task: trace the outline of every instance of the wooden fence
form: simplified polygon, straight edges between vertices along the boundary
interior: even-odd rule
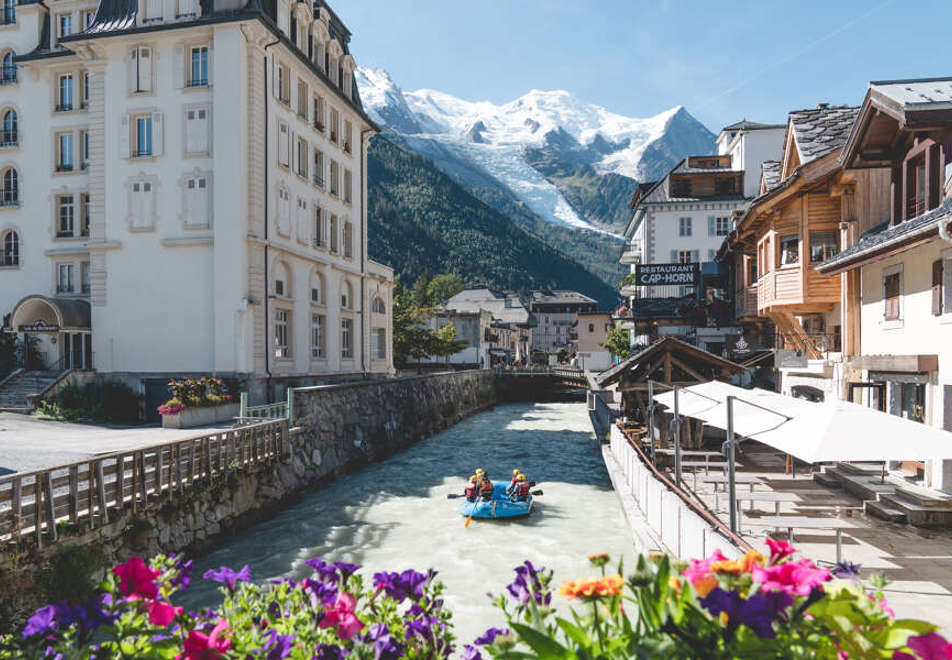
[[[161,497],[174,498],[193,485],[204,484],[235,469],[282,460],[290,454],[287,420],[281,419],[244,426],[181,440],[96,456],[85,460],[37,471],[15,473],[0,477],[0,542],[15,542],[33,537],[40,548],[45,541],[56,541],[58,525],[68,523],[90,529],[105,524],[125,506],[131,506],[132,512]]]

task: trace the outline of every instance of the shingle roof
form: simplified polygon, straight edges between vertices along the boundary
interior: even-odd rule
[[[813,109],[793,111],[788,113],[800,159],[801,164],[805,164],[830,153],[845,144],[860,107],[847,107],[824,107]]]
[[[781,163],[778,161],[764,161],[761,166],[762,179],[765,183],[766,191],[770,191],[778,185],[780,181],[781,167]]]
[[[531,297],[531,302],[536,303],[597,303],[597,301],[579,292],[567,290],[537,290],[532,292]]]
[[[744,119],[727,126],[726,126],[721,129],[722,132],[728,131],[749,130],[754,130],[780,128],[784,128],[786,126],[782,124],[769,124],[750,121],[746,119]]]
[[[702,173],[720,173],[731,172],[740,173],[744,170],[734,170],[731,166],[725,167],[690,167],[686,158],[671,171],[671,174],[678,174],[689,173],[693,174]]]
[[[884,223],[864,233],[854,245],[817,266],[816,269],[821,272],[833,271],[865,257],[873,255],[882,250],[928,234],[935,230],[940,220],[952,221],[952,198],[946,198],[940,206],[926,213],[893,226]]]
[[[944,104],[952,105],[952,78],[948,77],[936,78],[876,81],[870,82],[870,89],[890,99],[907,110],[928,106],[932,107]]]

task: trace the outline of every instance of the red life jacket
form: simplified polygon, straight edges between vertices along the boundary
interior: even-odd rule
[[[489,494],[491,495],[493,491],[493,484],[489,481],[483,481],[480,487],[480,490],[484,495]]]
[[[523,497],[528,497],[530,489],[530,485],[528,481],[519,482],[517,492],[518,496]]]
[[[466,497],[470,499],[475,498],[476,492],[476,483],[470,482],[466,484],[465,493]]]

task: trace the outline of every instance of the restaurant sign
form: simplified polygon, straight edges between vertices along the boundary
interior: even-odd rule
[[[637,264],[635,274],[637,284],[644,286],[669,285],[697,285],[699,281],[700,263],[671,263],[669,264]]]
[[[32,323],[28,324],[21,324],[18,329],[21,332],[33,333],[38,332],[60,332],[60,327],[55,324],[50,324],[40,318]]]

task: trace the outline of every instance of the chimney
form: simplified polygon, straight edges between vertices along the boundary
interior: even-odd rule
[[[830,105],[827,101],[823,103],[818,103],[816,107],[816,109],[820,110],[829,109]]]

